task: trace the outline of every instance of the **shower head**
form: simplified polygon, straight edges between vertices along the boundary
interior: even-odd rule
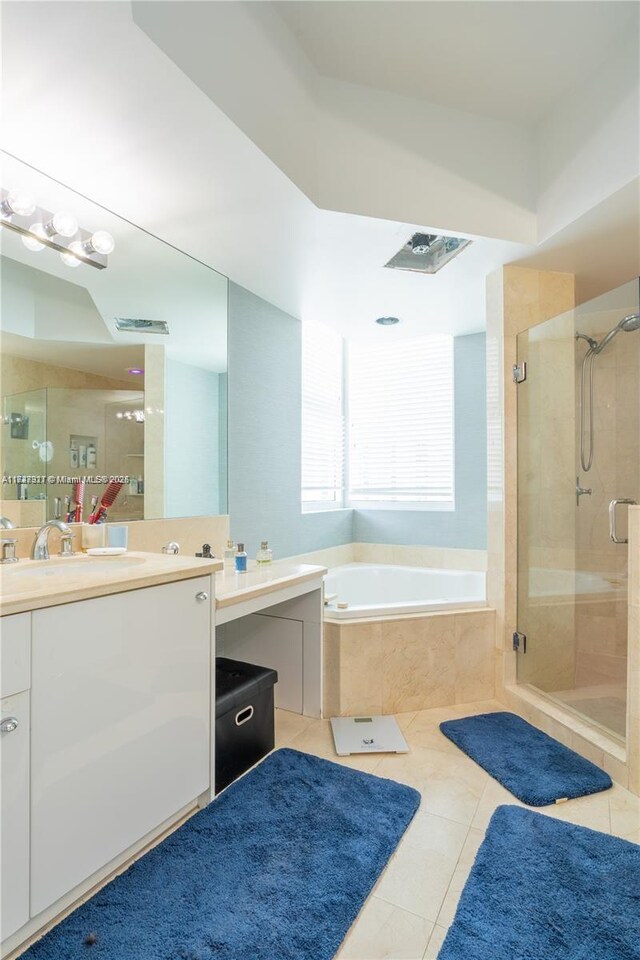
[[[640,314],[633,314],[625,317],[613,328],[608,332],[593,351],[595,353],[600,353],[621,330],[625,332],[631,332],[640,329]]]
[[[640,313],[630,315],[622,319],[618,325],[621,330],[628,332],[636,330],[640,328]]]

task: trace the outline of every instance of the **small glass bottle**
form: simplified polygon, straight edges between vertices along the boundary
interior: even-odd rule
[[[239,542],[237,545],[237,551],[235,555],[235,567],[237,573],[247,572],[247,554],[244,549],[244,544]]]
[[[273,559],[273,553],[269,546],[268,541],[261,541],[260,549],[258,550],[256,559],[258,564],[262,565],[271,563]]]
[[[234,570],[235,566],[235,547],[233,541],[229,539],[226,544],[223,557],[224,569],[228,571]]]

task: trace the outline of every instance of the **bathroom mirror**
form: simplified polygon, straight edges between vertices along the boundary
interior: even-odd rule
[[[110,521],[221,514],[226,512],[227,279],[216,271],[16,159],[3,154],[1,257],[1,421],[0,463],[3,471],[0,513],[18,526],[37,526],[54,517],[66,519],[73,508],[73,479],[85,479],[83,519],[89,518],[92,498],[102,498],[109,477],[119,478],[123,484],[107,515]],[[67,224],[59,220],[32,235],[31,226],[60,211],[72,215]],[[38,243],[38,234],[55,244]],[[76,259],[69,249],[85,255]]]

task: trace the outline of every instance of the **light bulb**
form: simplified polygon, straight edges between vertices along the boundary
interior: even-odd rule
[[[50,222],[50,226],[55,234],[68,238],[74,236],[78,230],[78,223],[76,219],[71,213],[64,211],[60,211],[55,213]]]
[[[20,191],[11,191],[2,203],[2,211],[5,216],[10,216],[14,214],[21,216],[30,216],[35,210],[36,205],[32,198],[26,194]]]
[[[80,266],[81,261],[73,253],[61,252],[60,255],[60,260],[68,266],[74,268]]]
[[[25,247],[31,251],[36,252],[44,249],[45,245],[33,236],[22,235],[21,239]],[[39,236],[46,237],[47,235],[44,227],[42,223],[34,223],[29,228],[30,233]]]
[[[89,241],[93,249],[98,253],[104,255],[108,255],[114,250],[115,244],[114,240],[111,234],[104,230],[100,230],[93,233]]]

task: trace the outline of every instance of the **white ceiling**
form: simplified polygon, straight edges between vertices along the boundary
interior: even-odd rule
[[[485,2],[474,0],[406,2],[402,0],[345,0],[336,3],[323,0],[278,0],[272,4],[293,33],[320,75],[359,84],[522,125],[534,125],[562,94],[599,69],[606,51],[624,31],[637,31],[639,4],[614,0],[556,0],[552,2]]]
[[[8,150],[118,214],[138,224],[297,317],[329,322],[349,336],[369,336],[375,317],[394,313],[404,320],[395,336],[436,332],[470,333],[483,329],[485,275],[502,264],[534,255],[535,247],[480,237],[436,276],[419,276],[381,268],[417,228],[447,227],[447,223],[408,223],[320,210],[244,132],[133,22],[128,2],[54,2],[10,3],[3,12],[3,138]],[[504,26],[483,47],[462,3],[340,3],[286,3],[285,17],[334,17],[332,28],[319,21],[318,37],[330,36],[346,67],[360,33],[363,49],[380,49],[386,36],[389,42],[383,58],[393,69],[422,71],[413,82],[424,84],[425,50],[437,65],[432,81],[435,93],[466,98],[467,110],[480,87],[484,105],[511,111],[518,100],[530,122],[554,89],[576,80],[580,69],[593,69],[595,36],[598,24],[600,51],[634,4],[588,2],[471,4],[484,7],[505,9]],[[419,59],[408,57],[410,16],[433,17],[433,34],[422,25]],[[195,330],[183,317],[184,345],[195,355],[207,344],[206,327]],[[149,292],[156,297],[156,314],[171,286],[172,271],[159,270]],[[99,275],[90,279],[92,296],[105,318],[124,311],[121,304],[98,296]],[[402,30],[391,36],[378,18],[397,13]],[[465,82],[449,76],[466,56],[476,72],[465,70]],[[60,50],[73,55],[74,70],[59,71]],[[470,204],[463,180],[452,187],[462,205]],[[556,27],[565,45],[564,61],[554,32]],[[485,190],[488,209],[495,208],[495,195]],[[445,20],[456,12],[445,42]],[[569,37],[569,10],[574,10],[573,36]],[[62,275],[77,283],[79,269]],[[447,56],[433,49],[437,35]],[[523,12],[521,21],[510,14],[515,5]],[[421,159],[405,148],[409,164]],[[543,37],[543,17],[553,38]],[[228,88],[236,83],[231,71],[226,78]],[[456,37],[456,55],[452,55],[450,37]],[[111,276],[120,269],[112,257]],[[246,6],[221,2],[220,8]],[[282,132],[291,132],[285,117]],[[369,29],[367,16],[379,27]],[[124,238],[115,249],[127,249]]]

